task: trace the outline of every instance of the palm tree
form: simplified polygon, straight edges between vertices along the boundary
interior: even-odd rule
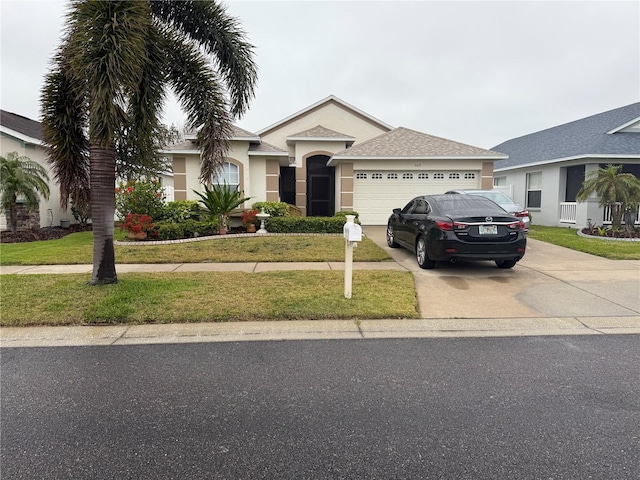
[[[217,172],[228,151],[233,119],[245,114],[253,94],[258,72],[253,59],[253,46],[247,42],[239,23],[214,1],[153,1],[149,0],[115,1],[80,0],[72,2],[62,43],[54,56],[52,71],[47,75],[42,93],[43,129],[44,140],[49,145],[48,156],[60,187],[62,207],[66,208],[68,199],[86,198],[90,192],[94,239],[92,284],[117,283],[113,242],[115,199],[116,150],[121,148],[134,153],[137,159],[154,159],[161,131],[160,116],[167,89],[172,88],[186,112],[188,128],[198,128],[201,151],[201,180],[207,184]]]
[[[598,197],[600,207],[609,206],[612,216],[612,227],[615,229],[620,229],[624,213],[628,210],[636,209],[640,200],[640,180],[635,175],[628,173],[620,173],[622,165],[607,165],[607,168],[600,168],[595,171],[589,172],[585,181],[576,196],[577,201],[584,202],[595,192]],[[633,221],[630,225],[625,225],[629,228],[633,228]]]
[[[38,207],[40,195],[48,200],[50,194],[48,183],[49,179],[46,169],[36,162],[25,156],[21,156],[16,152],[10,152],[5,156],[0,156],[0,209],[8,214],[8,221],[11,231],[15,232],[17,228],[17,211],[18,197],[23,197],[25,206],[30,210]]]

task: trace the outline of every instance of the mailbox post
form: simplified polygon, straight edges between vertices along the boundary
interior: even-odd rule
[[[345,281],[344,294],[345,298],[350,299],[352,295],[353,259],[353,248],[357,247],[357,242],[362,241],[362,227],[354,222],[356,216],[352,215],[346,215],[346,222],[343,228],[343,232],[345,240]]]

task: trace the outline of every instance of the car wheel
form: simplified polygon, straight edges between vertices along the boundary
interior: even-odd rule
[[[386,233],[387,239],[387,243],[390,248],[397,248],[400,246],[395,242],[394,231],[392,225],[388,225],[387,230],[387,235]]]
[[[427,250],[426,242],[424,237],[420,236],[416,243],[416,256],[417,262],[420,267],[424,269],[430,269],[435,266],[435,262],[428,257]]]
[[[498,267],[501,268],[508,269],[514,267],[517,262],[517,260],[500,260],[495,262]]]

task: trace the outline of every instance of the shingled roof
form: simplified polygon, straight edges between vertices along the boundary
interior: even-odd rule
[[[351,148],[338,152],[333,156],[333,160],[361,158],[381,159],[392,158],[443,158],[450,157],[459,158],[472,158],[485,157],[489,159],[505,158],[506,156],[495,151],[491,151],[423,133],[402,127],[398,128],[363,142]]]
[[[507,154],[510,158],[493,163],[495,170],[532,164],[553,162],[555,160],[596,155],[640,155],[640,132],[616,131],[622,127],[640,120],[640,102],[639,102],[534,133],[521,137],[509,140],[493,148]]]
[[[310,129],[291,135],[287,136],[287,140],[313,139],[316,140],[338,140],[355,141],[355,137],[338,132],[327,128],[321,125],[318,125]]]
[[[41,141],[43,137],[41,123],[20,115],[2,110],[0,110],[0,125],[28,137]]]

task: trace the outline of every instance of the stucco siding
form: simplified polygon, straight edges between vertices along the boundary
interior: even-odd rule
[[[48,185],[50,190],[50,196],[49,200],[41,199],[39,207],[40,227],[55,226],[59,226],[62,219],[67,219],[73,222],[74,220],[70,208],[65,211],[60,206],[60,191],[59,186],[55,180],[54,175],[46,160],[46,155],[44,147],[31,144],[26,144],[22,141],[4,133],[0,135],[0,150],[2,157],[11,152],[16,152],[21,156],[25,156],[38,163],[46,169],[49,177]],[[0,228],[6,228],[6,221],[3,214],[0,214]]]

